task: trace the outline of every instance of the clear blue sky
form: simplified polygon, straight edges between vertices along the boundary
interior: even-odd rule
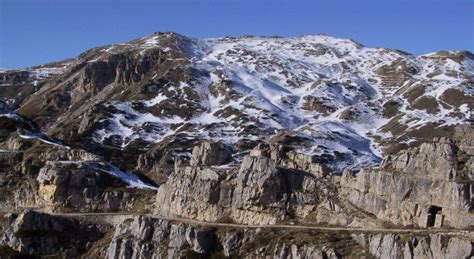
[[[351,38],[367,46],[397,48],[416,54],[420,54],[440,50],[460,49],[474,51],[474,0],[316,0],[307,1],[295,0],[276,0],[272,1],[256,0],[175,0],[170,1],[132,0],[0,0],[0,68],[16,68],[30,66],[75,56],[88,48],[109,44],[122,42],[147,35],[157,31],[172,31],[195,37],[212,37],[247,34],[262,35],[279,35],[283,36],[322,33],[345,38]]]

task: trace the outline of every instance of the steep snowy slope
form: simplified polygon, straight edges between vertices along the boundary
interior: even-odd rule
[[[99,147],[111,147],[126,150],[132,147],[144,153],[165,142],[193,142],[203,139],[221,140],[232,145],[245,147],[286,131],[299,141],[285,144],[299,152],[314,156],[336,172],[348,167],[357,168],[375,165],[380,161],[383,152],[390,152],[426,138],[446,135],[452,125],[472,123],[474,67],[474,56],[468,52],[441,52],[419,56],[414,56],[400,51],[380,48],[367,48],[353,41],[320,35],[285,38],[273,37],[230,37],[214,39],[195,39],[171,33],[160,33],[122,44],[93,49],[64,64],[64,71],[45,82],[41,88],[20,104],[18,111],[35,119],[41,126],[50,128],[50,133],[69,142],[89,140]]]

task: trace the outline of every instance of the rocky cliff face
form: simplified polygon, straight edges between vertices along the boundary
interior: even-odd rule
[[[357,242],[367,248],[371,254],[377,258],[462,258],[468,258],[473,255],[472,241],[468,238],[447,237],[442,235],[416,236],[406,236],[394,234],[390,234],[360,235],[354,234],[353,237]]]
[[[270,256],[276,258],[338,258],[342,255],[336,251],[334,246],[338,239],[350,239],[350,236],[342,235],[332,240],[323,233],[322,237],[314,238],[313,243],[304,244],[293,243],[285,241],[292,233],[279,239],[272,239],[281,232],[270,230],[240,229],[231,227],[226,229],[212,228],[201,226],[185,224],[177,224],[172,222],[143,217],[138,217],[125,222],[121,223],[116,230],[107,251],[107,258],[147,258],[166,257],[170,258],[202,255],[209,256],[242,257],[248,258]],[[355,241],[346,240],[346,244],[340,245],[353,250],[348,253],[366,253]],[[321,247],[317,242],[326,239],[327,244]],[[309,239],[310,232],[302,235]],[[264,239],[270,242],[262,245]]]
[[[180,167],[170,177],[167,183],[159,188],[157,196],[156,213],[166,215],[182,216],[207,221],[226,221],[250,224],[270,224],[287,219],[304,217],[314,210],[320,199],[327,195],[329,183],[327,179],[318,179],[312,175],[304,172],[278,167],[274,161],[263,154],[268,154],[268,150],[255,149],[248,155],[244,157],[240,167],[231,166],[201,168],[196,166]],[[194,151],[191,161],[199,160],[202,154]]]
[[[341,181],[341,196],[363,210],[373,214],[378,218],[390,221],[395,224],[407,225],[414,225],[419,227],[444,226],[459,228],[471,228],[474,223],[473,204],[472,192],[473,194],[472,161],[474,156],[471,148],[466,149],[465,140],[461,139],[459,146],[449,139],[435,139],[430,143],[424,143],[416,148],[399,152],[398,154],[387,157],[379,168],[365,170],[354,176],[349,172],[345,173]]]
[[[0,245],[4,250],[2,256],[28,256],[51,255],[75,257],[85,252],[90,245],[102,237],[102,233],[99,228],[91,225],[83,225],[79,222],[75,220],[51,216],[47,214],[29,211],[21,214],[8,214],[4,216],[6,222],[3,222],[3,233]]]
[[[3,106],[4,115],[0,116],[6,123],[2,124],[4,131],[4,140],[1,144],[0,159],[2,165],[1,172],[1,192],[4,198],[0,202],[3,211],[16,211],[22,208],[34,208],[41,207],[48,210],[61,211],[144,211],[147,203],[154,195],[156,187],[152,184],[132,173],[121,170],[100,156],[79,148],[71,148],[60,141],[49,137],[42,133],[35,123]],[[152,191],[137,191],[130,187],[149,189]]]
[[[47,162],[45,166],[41,168],[36,180],[39,184],[38,195],[48,210],[65,212],[70,211],[76,212],[117,211],[124,212],[128,211],[145,212],[147,201],[155,192],[137,191],[133,189],[127,188],[127,184],[110,174],[105,172],[113,172],[114,168],[96,161],[60,161],[58,162]]]

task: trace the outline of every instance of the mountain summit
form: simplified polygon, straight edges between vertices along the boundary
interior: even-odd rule
[[[207,139],[220,140],[243,152],[266,138],[281,141],[297,152],[306,154],[323,163],[335,173],[347,167],[358,168],[377,164],[383,156],[432,137],[445,136],[454,125],[472,123],[471,112],[474,107],[471,84],[474,76],[474,57],[472,53],[459,51],[444,51],[418,56],[414,56],[401,51],[379,48],[367,48],[353,41],[324,35],[313,35],[287,38],[246,36],[205,39],[195,39],[172,33],[157,33],[126,43],[91,49],[72,59],[24,70],[2,72],[0,93],[4,101],[19,113],[36,121],[47,133],[68,143],[88,143],[102,149],[134,150],[140,154],[160,145],[181,142],[183,150],[190,147],[185,144]]]

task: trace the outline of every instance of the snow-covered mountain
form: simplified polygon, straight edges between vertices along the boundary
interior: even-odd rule
[[[0,257],[98,257],[116,258],[207,257],[403,258],[469,258],[473,256],[474,202],[474,129],[472,115],[474,104],[474,55],[467,51],[446,51],[416,56],[396,50],[365,47],[353,41],[322,35],[285,38],[273,37],[230,37],[214,39],[195,39],[172,33],[158,33],[126,43],[90,49],[75,58],[19,70],[0,70],[0,196],[1,220]]]
[[[244,36],[207,39],[195,39],[172,33],[158,33],[126,43],[92,49],[73,59],[20,71],[0,71],[0,97],[19,113],[33,119],[44,131],[68,144],[85,146],[105,152],[116,150],[136,156],[156,156],[157,150],[161,158],[172,149],[172,155],[188,153],[193,144],[204,139],[220,140],[233,146],[236,152],[235,159],[262,140],[278,141],[299,153],[310,155],[337,173],[346,168],[359,168],[377,165],[384,155],[436,136],[449,136],[453,126],[459,124],[472,124],[472,111],[474,107],[474,54],[464,51],[446,51],[416,56],[401,51],[381,48],[367,48],[356,42],[324,35],[313,35],[289,38]]]

